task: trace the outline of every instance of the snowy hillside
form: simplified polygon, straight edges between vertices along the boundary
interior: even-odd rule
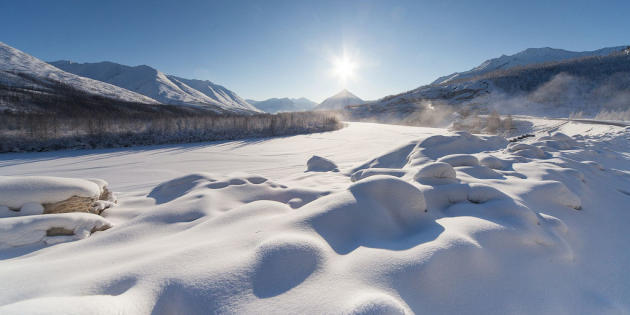
[[[454,73],[437,79],[431,83],[433,85],[445,83],[458,79],[470,78],[497,70],[504,70],[520,66],[572,59],[576,58],[592,56],[605,56],[622,50],[627,46],[620,46],[616,47],[611,47],[590,51],[577,52],[560,49],[556,49],[547,47],[541,48],[529,48],[513,55],[502,55],[501,57],[490,59],[485,61],[477,67],[467,71]]]
[[[262,101],[257,101],[248,99],[247,102],[259,109],[266,112],[271,113],[283,112],[304,111],[311,110],[317,106],[317,103],[305,98],[272,98]]]
[[[347,90],[345,89],[340,92],[328,98],[318,105],[315,109],[318,110],[333,110],[342,109],[347,106],[350,105],[362,104],[364,101]]]
[[[108,83],[145,95],[165,104],[218,107],[224,110],[235,112],[258,112],[258,110],[249,104],[233,92],[221,86],[208,81],[186,79],[164,74],[158,70],[145,65],[132,67],[111,62],[87,63],[77,63],[69,61],[57,61],[49,63],[59,68],[75,74]]]
[[[630,254],[627,250],[630,194],[630,129],[600,124],[531,119],[527,131],[537,136],[514,144],[501,137],[477,135],[443,129],[357,123],[333,132],[258,140],[124,149],[6,154],[0,162],[4,179],[25,183],[23,174],[83,178],[103,178],[118,195],[118,205],[100,213],[42,214],[0,217],[0,314],[54,313],[59,314],[306,314],[626,314],[630,312]],[[0,196],[0,206],[7,202],[3,213],[20,214],[13,209],[30,201],[44,202],[40,192],[22,185],[14,188],[25,198],[16,203],[12,194]],[[78,180],[66,183],[89,188],[85,196],[97,196],[99,187]],[[68,236],[44,231],[60,227]],[[66,189],[57,191],[59,201],[68,196]]]
[[[410,91],[385,97],[367,104],[348,107],[351,119],[366,119],[384,122],[397,122],[410,117],[423,118],[434,117],[445,118],[454,111],[469,110],[485,112],[496,110],[500,113],[521,114],[548,117],[566,117],[577,115],[592,118],[603,114],[614,117],[618,120],[630,120],[630,56],[620,51],[606,56],[595,56],[527,66],[491,71],[476,77],[462,78],[438,85],[425,85]]]
[[[155,104],[159,102],[151,98],[117,86],[66,72],[21,51],[0,42],[0,84],[7,86],[18,87],[26,87],[31,88],[35,87],[54,92],[50,85],[61,83],[79,91],[95,95],[103,96],[108,98],[130,102]]]

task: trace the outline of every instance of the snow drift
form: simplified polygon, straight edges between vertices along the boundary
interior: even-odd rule
[[[627,241],[626,225],[630,214],[617,206],[627,202],[629,188],[627,170],[627,131],[617,129],[595,139],[550,134],[527,143],[545,153],[542,157],[507,150],[508,142],[504,138],[435,131],[362,163],[333,155],[340,172],[302,172],[309,154],[300,154],[294,161],[297,179],[281,181],[265,176],[239,172],[226,175],[200,172],[178,176],[153,186],[147,193],[130,192],[118,207],[104,212],[105,218],[117,225],[84,240],[47,247],[23,256],[20,248],[0,251],[0,273],[0,283],[16,284],[0,286],[0,312],[10,314],[45,311],[61,313],[347,313],[351,314],[394,313],[623,313],[630,309],[626,266],[630,256],[621,250]],[[277,145],[286,146],[288,139],[279,139]],[[184,153],[198,158],[202,151]],[[570,147],[548,141],[570,142]]]

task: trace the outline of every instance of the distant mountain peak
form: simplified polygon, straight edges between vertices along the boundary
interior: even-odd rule
[[[315,109],[318,110],[333,110],[342,109],[347,106],[351,105],[355,105],[359,104],[364,103],[364,101],[346,89],[343,90],[332,96],[328,98],[318,105]]]

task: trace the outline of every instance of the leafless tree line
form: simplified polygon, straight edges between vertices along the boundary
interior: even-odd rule
[[[6,112],[0,115],[0,152],[43,151],[66,149],[78,149],[133,146],[172,143],[183,143],[256,137],[267,137],[328,131],[340,128],[342,124],[335,114],[327,112],[310,112],[245,115],[217,115],[203,114],[170,116],[154,114],[143,118],[133,117],[88,116],[84,117],[63,117],[52,115]]]

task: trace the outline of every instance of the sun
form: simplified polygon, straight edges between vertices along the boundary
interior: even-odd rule
[[[345,84],[351,79],[354,79],[356,70],[358,67],[357,62],[351,57],[344,53],[341,57],[334,57],[332,61],[332,75],[339,79],[340,83]]]

